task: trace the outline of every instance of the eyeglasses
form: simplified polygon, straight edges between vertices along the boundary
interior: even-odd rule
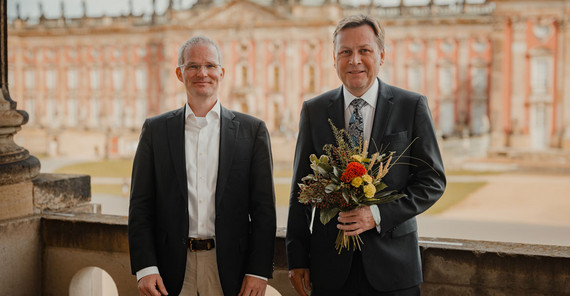
[[[203,65],[197,64],[187,64],[185,65],[179,65],[181,71],[184,71],[185,69],[191,73],[198,73],[202,68],[203,67],[207,73],[213,73],[217,68],[222,66],[219,64],[207,64]]]

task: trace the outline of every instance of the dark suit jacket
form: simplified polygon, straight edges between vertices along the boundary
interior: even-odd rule
[[[215,200],[215,212],[216,250],[220,280],[225,295],[236,295],[239,291],[245,273],[272,278],[274,246],[276,226],[275,201],[272,174],[272,158],[268,132],[263,121],[247,115],[230,111],[221,107],[221,129],[218,173]],[[187,180],[184,148],[184,107],[146,120],[143,126],[137,151],[134,159],[129,212],[129,242],[132,274],[145,267],[157,266],[169,295],[178,295],[182,287],[185,271],[189,225]]]
[[[426,98],[418,94],[397,88],[379,81],[379,90],[369,149],[369,155],[384,147],[386,151],[395,151],[398,156],[418,137],[398,162],[383,179],[388,186],[388,190],[396,190],[405,193],[407,197],[379,206],[381,217],[381,233],[372,229],[361,234],[364,244],[362,248],[363,267],[372,286],[379,291],[390,291],[418,285],[422,281],[421,266],[417,235],[417,229],[415,216],[423,212],[436,202],[443,193],[446,182],[441,158]],[[344,110],[342,87],[323,94],[304,103],[301,111],[299,132],[294,161],[294,171],[286,240],[289,269],[300,268],[310,268],[310,277],[314,285],[336,289],[341,287],[348,276],[352,259],[352,253],[345,250],[339,255],[334,246],[338,231],[335,218],[325,226],[318,219],[318,210],[315,216],[312,235],[309,233],[310,209],[298,202],[299,184],[302,178],[311,172],[309,154],[324,155],[322,148],[327,143],[336,144],[328,121],[329,117],[338,128],[345,128]]]

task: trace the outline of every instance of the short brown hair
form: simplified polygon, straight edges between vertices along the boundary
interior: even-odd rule
[[[341,20],[338,24],[333,34],[333,41],[336,51],[337,36],[340,31],[344,29],[350,28],[354,28],[366,25],[370,26],[373,30],[375,34],[376,41],[381,51],[384,47],[384,36],[385,34],[384,29],[379,20],[373,17],[368,15],[359,14],[349,16]]]

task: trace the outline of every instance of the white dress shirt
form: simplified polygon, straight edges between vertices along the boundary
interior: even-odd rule
[[[218,100],[211,110],[207,113],[205,117],[197,117],[187,103],[185,106],[185,116],[184,137],[188,195],[189,229],[188,236],[198,238],[213,238],[215,235],[215,190],[217,182],[217,177],[219,157],[220,125],[220,120],[221,106]],[[149,266],[136,272],[137,281],[143,277],[152,274],[159,274],[158,266]]]
[[[379,88],[378,79],[375,79],[369,90],[360,97],[362,99],[366,102],[361,109],[364,127],[363,131],[364,137],[363,141],[368,141],[370,145],[374,145],[370,141],[371,133],[373,125]],[[349,124],[354,108],[351,103],[354,99],[358,98],[352,94],[343,86],[344,103],[345,107],[344,118],[345,116],[345,129],[348,130]],[[376,226],[377,231],[380,232],[380,228],[381,216],[377,205],[372,205],[370,207]]]
[[[220,132],[220,117],[221,107],[218,100],[211,110],[207,113],[205,117],[197,117],[187,103],[186,105],[185,116],[185,150],[188,196],[189,230],[188,237],[201,238],[213,238],[215,235],[215,192],[217,181],[219,154]]]
[[[221,106],[218,100],[211,110],[207,113],[205,117],[197,117],[187,103],[185,106],[185,126],[184,131],[186,168],[187,178],[189,222],[189,232],[187,236],[197,238],[215,238],[215,197],[217,181],[219,157],[220,137],[221,128],[220,123]],[[136,273],[137,281],[146,275],[155,274],[159,274],[159,269],[155,266],[151,266],[140,270]],[[267,278],[251,274],[246,275],[258,278],[267,281]]]

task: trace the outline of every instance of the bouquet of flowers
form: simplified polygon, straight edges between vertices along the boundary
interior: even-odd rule
[[[350,137],[344,129],[337,129],[329,119],[337,145],[327,144],[322,148],[326,153],[317,158],[314,154],[310,155],[312,173],[302,178],[302,183],[298,184],[300,188],[299,202],[313,206],[313,216],[316,208],[320,208],[320,221],[326,225],[333,217],[341,211],[348,211],[359,207],[390,202],[405,196],[394,191],[384,191],[387,185],[382,182],[382,178],[386,175],[394,164],[392,161],[394,152],[384,153],[375,153],[369,158],[367,157],[368,143],[360,141],[359,145],[350,145]],[[345,248],[349,251],[352,243],[353,250],[361,248],[362,240],[359,235],[347,237],[343,230],[339,230],[335,246],[339,253]]]

